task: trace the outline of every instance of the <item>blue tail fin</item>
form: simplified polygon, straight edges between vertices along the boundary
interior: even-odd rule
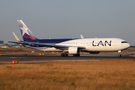
[[[24,41],[26,41],[37,40],[37,39],[34,35],[28,28],[24,23],[22,20],[17,20],[17,22],[18,22],[21,33],[22,36]]]

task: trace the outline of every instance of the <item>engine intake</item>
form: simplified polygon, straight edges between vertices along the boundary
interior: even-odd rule
[[[79,54],[80,52],[79,48],[77,47],[69,47],[68,52],[70,54]]]

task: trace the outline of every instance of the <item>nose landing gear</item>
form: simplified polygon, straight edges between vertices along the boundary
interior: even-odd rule
[[[119,50],[118,53],[119,55],[117,56],[122,57],[121,52],[121,50]]]

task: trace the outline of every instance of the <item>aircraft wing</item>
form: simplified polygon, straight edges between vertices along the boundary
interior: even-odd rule
[[[16,42],[8,41],[9,43],[13,43],[25,45],[34,45],[38,47],[38,46],[51,47],[52,47],[63,50],[68,49],[70,47],[76,47],[74,46],[66,46],[60,45],[46,44],[39,43],[31,42]],[[85,49],[87,47],[81,47],[75,46],[78,47],[80,49]]]
[[[13,32],[12,32],[15,38],[18,42],[24,42],[20,40],[17,35]]]

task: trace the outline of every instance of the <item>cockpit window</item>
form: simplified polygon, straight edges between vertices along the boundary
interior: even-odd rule
[[[127,43],[127,41],[123,41],[120,43]]]

